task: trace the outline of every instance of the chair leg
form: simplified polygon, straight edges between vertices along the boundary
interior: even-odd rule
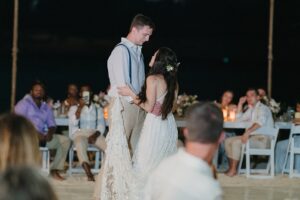
[[[95,162],[94,169],[97,170],[99,169],[100,165],[100,151],[97,151],[96,154],[95,158]]]
[[[71,177],[73,169],[73,165],[71,164],[73,164],[74,156],[74,151],[72,146],[69,151],[69,166],[68,173]]]
[[[42,171],[46,172],[48,175],[50,172],[50,151],[47,149],[41,149],[43,150],[39,150],[41,151],[42,159]]]
[[[270,156],[270,161],[268,161],[272,163],[270,163],[271,169],[270,173],[271,171],[271,177],[274,177],[275,173],[275,166],[274,165],[275,161],[274,156],[274,152],[273,150]]]
[[[246,176],[249,177],[251,172],[249,171],[251,170],[250,165],[250,155],[249,151],[246,151]]]
[[[291,147],[291,139],[289,139],[287,150],[285,158],[283,164],[282,169],[282,173],[283,175],[286,169],[287,162]],[[279,162],[278,164],[280,164]]]
[[[245,151],[245,147],[243,144],[242,147],[240,159],[238,169],[238,174],[241,174],[241,169],[244,157]]]
[[[289,177],[291,178],[293,177],[294,169],[294,139],[292,138],[291,144],[290,159],[289,173]]]
[[[50,152],[51,151],[47,150],[47,171],[49,175],[50,173]]]
[[[218,153],[219,149],[217,149],[213,159],[213,163],[216,169],[218,169]]]
[[[47,152],[43,150],[42,153],[42,168],[44,171],[47,167]]]

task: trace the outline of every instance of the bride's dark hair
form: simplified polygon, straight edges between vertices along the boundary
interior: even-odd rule
[[[161,47],[158,51],[153,65],[150,70],[147,76],[154,75],[163,75],[165,81],[167,85],[167,92],[162,105],[161,110],[162,118],[163,120],[167,118],[167,116],[172,110],[175,98],[175,93],[177,89],[178,86],[177,81],[177,74],[178,64],[176,54],[169,48],[165,47]],[[140,93],[139,92],[138,96],[140,100],[140,103],[144,103],[147,99],[146,94],[147,85],[145,79],[145,82]]]

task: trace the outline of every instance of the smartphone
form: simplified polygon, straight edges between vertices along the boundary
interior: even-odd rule
[[[88,91],[83,91],[82,95],[82,99],[83,99],[86,105],[89,104],[90,98],[90,92]]]

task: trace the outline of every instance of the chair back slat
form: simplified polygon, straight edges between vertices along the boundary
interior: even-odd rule
[[[292,136],[293,135],[300,134],[300,125],[297,125],[293,124],[291,128],[291,129],[290,135]]]
[[[260,127],[260,128],[251,133],[251,135],[265,135],[275,137],[275,139],[277,139],[278,131],[279,133],[279,128],[269,127]]]

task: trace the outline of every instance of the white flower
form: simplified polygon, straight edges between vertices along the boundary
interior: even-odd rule
[[[174,67],[171,65],[167,65],[166,68],[168,72],[173,71]]]
[[[176,111],[179,116],[182,116],[187,108],[194,104],[198,102],[196,99],[197,99],[197,95],[188,95],[184,93],[185,94],[180,95],[179,94],[176,102],[177,106],[177,107]]]
[[[267,105],[270,109],[273,114],[275,114],[279,113],[280,109],[281,109],[280,107],[280,103],[277,103],[274,99],[270,98],[272,99],[264,98],[266,99],[266,103]]]
[[[94,95],[93,97],[93,101],[96,102],[100,101],[99,100],[99,96],[98,95]]]

